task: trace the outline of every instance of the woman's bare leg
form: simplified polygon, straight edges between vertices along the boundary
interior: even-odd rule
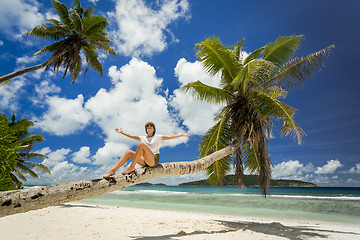
[[[135,155],[135,157],[129,167],[122,172],[124,174],[130,173],[131,172],[135,170],[136,163],[142,166],[146,166],[146,164],[150,166],[153,166],[155,163],[154,155],[153,153],[148,146],[144,143],[140,143],[137,148]]]
[[[135,159],[135,152],[130,150],[127,150],[119,160],[112,168],[113,169],[109,170],[107,174],[102,177],[106,178],[109,177],[113,175],[115,175],[116,170],[117,170],[122,166],[131,158],[131,159]]]

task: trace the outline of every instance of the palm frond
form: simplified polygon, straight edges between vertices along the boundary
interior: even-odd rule
[[[36,27],[31,31],[24,34],[26,35],[30,35],[38,38],[45,39],[52,39],[56,41],[57,41],[67,36],[68,34],[68,32],[66,28],[56,27],[58,26],[54,27],[39,26],[41,27]]]
[[[52,44],[46,46],[42,49],[36,52],[34,55],[40,54],[44,52],[49,52],[53,53],[58,50],[60,46],[61,46],[63,41],[59,41],[57,42],[56,42]]]
[[[242,151],[243,155],[245,168],[247,168],[252,174],[255,173],[259,173],[260,169],[260,165],[259,160],[257,153],[254,148],[249,142],[250,141],[244,141],[241,146]]]
[[[310,78],[312,73],[315,71],[319,71],[325,64],[327,58],[335,46],[331,45],[317,52],[311,54],[305,57],[298,59],[294,59],[288,62],[276,72],[275,72],[265,81],[257,87],[260,88],[266,86],[277,84],[287,88],[291,88],[295,85],[299,84],[303,84],[306,80]]]
[[[90,43],[96,45],[99,49],[103,50],[109,54],[116,56],[117,56],[117,54],[115,50],[111,47],[108,45],[113,43],[111,42],[113,41],[108,40],[110,41],[94,41],[91,39],[90,38]]]
[[[223,148],[229,145],[231,141],[231,133],[229,124],[227,121],[227,116],[223,116],[221,120],[210,129],[208,131],[203,138],[199,146],[201,151],[200,156],[202,157],[206,156]],[[217,161],[207,168],[206,174],[211,185],[216,185],[221,184],[222,180],[226,175],[227,171],[229,171],[231,167],[231,155],[221,159]]]
[[[297,35],[299,36],[292,35],[294,36],[283,36],[278,38],[274,43],[270,43],[267,45],[265,47],[263,59],[270,61],[274,63],[279,66],[283,65],[284,64],[291,59],[294,55],[299,46],[301,39],[302,41],[303,35]]]
[[[283,120],[283,125],[280,131],[282,137],[290,134],[293,138],[298,140],[298,144],[302,144],[302,137],[307,134],[296,124],[293,117],[296,109],[264,93],[260,92],[254,92],[254,100],[257,102],[259,111],[261,112],[262,116],[268,116],[276,118],[278,120]]]
[[[267,88],[261,89],[261,92],[266,93],[264,94],[271,96],[269,97],[277,99],[281,98],[285,98],[287,96],[288,92],[283,88],[279,86],[272,86]]]
[[[218,38],[212,37],[214,38],[209,38],[202,42],[198,44],[197,43],[195,48],[197,52],[196,53],[197,57],[199,57],[203,67],[209,74],[213,76],[221,72],[224,81],[228,82],[232,82],[238,70],[238,66],[232,55],[229,50],[224,47],[221,42]]]
[[[244,37],[241,41],[237,42],[233,48],[233,53],[236,60],[240,63],[242,62],[242,50],[241,52],[244,42],[245,42],[245,38]]]
[[[50,169],[44,165],[40,163],[32,162],[21,159],[19,159],[18,161],[17,159],[18,165],[18,166],[20,165],[30,169],[31,168],[37,167],[43,171],[44,172],[51,174]],[[26,171],[28,170],[22,169]]]
[[[72,83],[74,83],[74,82],[78,77],[80,73],[82,64],[82,60],[80,55],[79,57],[76,64],[74,71],[72,73]]]
[[[63,23],[69,28],[72,29],[72,23],[67,6],[64,4],[56,0],[51,0],[53,5],[53,6],[58,14]]]
[[[90,45],[84,46],[84,50],[86,58],[86,60],[90,65],[92,68],[99,72],[100,76],[102,76],[103,72],[102,73],[102,69],[103,71],[101,63],[98,60],[98,56],[94,50],[92,50]]]
[[[79,14],[76,10],[72,9],[69,11],[71,12],[70,15],[74,29],[75,30],[80,34],[82,34],[84,30],[83,21],[81,15],[79,15]]]
[[[90,16],[85,18],[84,21],[84,34],[88,36],[90,36],[95,32],[100,32],[104,31],[108,23],[105,17],[104,16],[90,15]]]
[[[260,48],[254,51],[244,60],[243,65],[245,65],[249,63],[251,61],[257,58],[262,54],[263,54],[265,48],[263,47],[261,48]]]
[[[85,18],[93,14],[93,13],[95,9],[94,7],[89,7],[85,9],[83,14]]]
[[[234,96],[230,93],[223,90],[219,88],[214,87],[204,84],[200,81],[196,81],[196,82],[189,83],[181,87],[180,90],[186,92],[191,92],[195,98],[199,99],[206,102],[213,104],[221,104],[228,103],[236,96]]]
[[[5,87],[11,83],[11,80],[10,79],[2,82],[0,82],[0,87]],[[2,76],[4,75],[0,75],[0,77]]]
[[[15,171],[16,175],[18,175],[19,178],[24,181],[28,181],[27,180],[26,178],[20,170],[19,168],[15,168],[14,173]],[[19,180],[13,175],[12,179],[13,179],[14,182],[18,182]]]
[[[248,83],[252,83],[257,86],[257,85],[261,84],[263,76],[267,73],[269,68],[272,68],[273,64],[271,62],[261,59],[254,59],[243,66],[243,67],[239,72],[234,79],[232,83],[235,89],[242,88],[241,90],[243,94],[244,94],[248,87]]]
[[[35,172],[30,168],[20,163],[18,163],[16,167],[17,167],[16,172],[19,176],[21,178],[22,178],[19,173],[21,173],[20,169],[21,170],[26,173],[30,174],[31,177],[35,178],[39,178],[39,175],[35,174],[37,173]],[[22,180],[26,181],[26,179],[24,175],[23,176],[25,179]]]

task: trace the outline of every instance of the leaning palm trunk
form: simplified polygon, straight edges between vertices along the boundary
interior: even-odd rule
[[[13,72],[2,76],[0,78],[0,84],[9,80],[13,78],[29,72],[35,71],[48,66],[53,62],[60,56],[64,54],[66,52],[62,52],[53,56],[49,59],[42,63],[34,66],[29,67],[19,70]]]
[[[94,179],[48,186],[32,188],[23,190],[0,192],[0,217],[4,216],[57,205],[100,195],[122,189],[135,184],[151,179],[160,177],[190,174],[205,170],[213,163],[218,160],[232,154],[239,148],[239,144],[233,144],[201,159],[189,162],[174,162],[161,164],[153,168],[142,168],[138,169],[132,173],[124,175],[120,174],[108,179]]]

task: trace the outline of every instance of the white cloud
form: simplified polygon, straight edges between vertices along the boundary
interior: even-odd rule
[[[22,91],[22,88],[26,85],[24,80],[22,79],[24,78],[19,78],[22,80],[12,80],[8,85],[4,87],[0,87],[0,109],[5,110],[10,110],[15,111],[19,108],[17,99],[18,100],[21,95]]]
[[[359,163],[354,166],[356,167],[351,168],[349,171],[349,173],[353,173],[360,174],[360,163]]]
[[[72,161],[78,163],[91,163],[90,156],[90,148],[86,146],[82,146],[79,151],[72,154]]]
[[[105,143],[104,147],[98,149],[96,153],[93,157],[93,161],[94,160],[92,164],[97,165],[104,165],[111,166],[115,164],[124,153],[126,150],[130,148],[130,146],[125,144],[113,142],[114,141],[110,141]]]
[[[105,166],[97,168],[91,168],[79,166],[72,163],[67,159],[75,154],[70,155],[71,150],[67,148],[63,148],[53,151],[48,147],[46,147],[36,152],[49,156],[41,162],[51,170],[51,174],[44,173],[38,169],[34,169],[36,173],[40,176],[40,179],[36,179],[26,176],[28,180],[26,183],[28,185],[47,185],[60,183],[77,181],[86,179],[101,178],[103,174],[107,172],[107,167]]]
[[[151,3],[155,6],[156,10],[145,4],[143,0],[117,0],[116,3],[115,12],[108,12],[108,18],[111,23],[116,23],[117,29],[110,32],[112,40],[114,41],[116,48],[118,52],[127,56],[133,56],[137,57],[141,55],[146,55],[150,56],[155,53],[163,51],[167,46],[165,33],[170,33],[170,36],[174,36],[168,28],[168,25],[174,21],[180,18],[188,17],[189,4],[187,0],[172,0],[158,1]]]
[[[297,179],[306,173],[308,173],[314,171],[314,167],[311,163],[305,166],[302,164],[297,160],[291,160],[289,161],[280,163],[274,166],[273,167],[272,177],[275,179],[278,178],[283,178],[296,177]]]
[[[26,56],[20,57],[16,59],[16,64],[19,65],[33,63],[38,61],[39,59],[39,55],[34,55],[36,56]]]
[[[2,27],[0,28],[0,32],[4,33],[5,35],[13,37],[17,39],[21,39],[22,35],[36,26],[42,25],[45,21],[46,14],[43,14],[38,11],[41,5],[38,1],[34,0],[1,0],[0,16],[0,20]]]
[[[156,77],[156,72],[154,68],[147,63],[134,58],[126,65],[118,69],[115,65],[109,69],[109,73],[113,86],[110,90],[100,89],[97,94],[86,102],[85,107],[92,114],[93,120],[102,130],[106,137],[105,142],[105,146],[98,151],[94,157],[94,164],[102,164],[105,162],[112,162],[123,154],[126,149],[138,143],[115,132],[114,128],[122,128],[126,132],[137,135],[145,135],[144,124],[149,121],[155,122],[158,134],[169,135],[182,133],[184,131],[178,127],[178,124],[169,111],[167,99],[161,95],[161,85],[163,80]],[[165,142],[164,146],[174,146],[187,141],[187,138],[180,138]]]
[[[48,81],[43,81],[39,84],[35,85],[35,90],[38,95],[39,98],[42,99],[43,99],[50,94],[60,93],[61,89],[61,88],[52,83],[51,83]]]
[[[342,166],[339,160],[331,160],[327,162],[327,164],[322,167],[318,167],[315,173],[320,174],[333,174],[336,170],[338,168]]]
[[[199,100],[194,99],[194,97],[189,93],[184,93],[178,89],[174,91],[173,95],[171,98],[171,105],[178,111],[178,115],[183,121],[183,125],[187,126],[190,133],[201,135],[205,133],[214,123],[214,118],[221,108],[221,106],[217,105],[209,104]],[[220,80],[220,76],[210,77],[205,71],[202,67],[200,62],[196,61],[193,63],[187,61],[186,59],[182,58],[178,62],[174,70],[180,84],[182,86],[188,83],[193,82],[199,80],[203,83],[212,86],[218,87]]]
[[[80,93],[76,99],[71,99],[61,98],[57,96],[48,97],[46,100],[46,104],[48,105],[48,111],[39,119],[36,118],[32,119],[38,121],[35,126],[40,128],[45,131],[55,134],[59,136],[63,136],[75,133],[85,128],[89,122],[91,118],[90,114],[87,110],[83,108],[84,97]]]
[[[3,46],[4,44],[4,42],[0,40],[0,46]]]

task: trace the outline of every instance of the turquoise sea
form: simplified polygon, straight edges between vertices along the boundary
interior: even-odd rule
[[[244,190],[240,190],[235,187],[226,187],[222,188],[208,187],[155,186],[133,186],[121,190],[99,196],[78,201],[79,203],[83,203],[118,206],[155,209],[196,212],[211,213],[229,215],[298,219],[303,219],[351,223],[360,224],[360,188],[313,187],[315,188],[282,187],[270,188],[270,195],[266,198],[263,197],[257,187],[249,187]]]

